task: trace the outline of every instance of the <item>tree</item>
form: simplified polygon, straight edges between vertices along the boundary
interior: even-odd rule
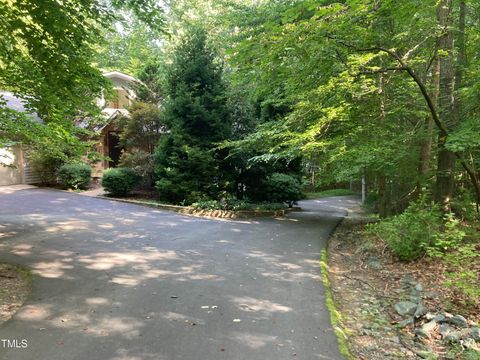
[[[102,90],[108,88],[108,83],[96,67],[92,63],[97,45],[102,41],[102,32],[125,13],[130,13],[159,30],[163,25],[163,10],[155,0],[132,1],[128,0],[96,1],[72,0],[62,1],[61,6],[56,0],[14,0],[0,6],[0,30],[4,35],[0,44],[0,88],[11,91],[24,100],[28,111],[38,114],[45,124],[54,123],[57,130],[73,142],[74,123],[77,118],[98,118],[99,112],[94,100],[99,96]],[[8,142],[15,138],[18,142],[24,122],[12,121],[12,116],[1,116],[0,143]],[[20,140],[41,146],[42,138],[32,134]]]
[[[477,38],[478,6],[474,2],[426,1],[419,7],[417,1],[389,2],[347,1],[339,2],[306,0],[290,2],[258,3],[234,16],[240,29],[235,38],[230,55],[235,68],[234,77],[238,83],[249,83],[257,99],[267,99],[278,107],[285,106],[287,111],[274,120],[259,124],[256,131],[236,145],[241,148],[250,147],[263,150],[263,159],[280,158],[298,153],[317,160],[325,180],[332,182],[352,180],[366,174],[370,189],[379,195],[382,203],[391,207],[385,213],[402,211],[419,193],[418,189],[436,188],[438,201],[450,200],[459,194],[458,178],[470,178],[469,189],[477,192],[477,201],[480,201],[479,183],[476,169],[479,165],[478,144],[465,130],[477,128],[470,119],[477,102],[472,97],[475,92],[472,81],[466,86],[464,73],[476,78],[475,64],[478,60],[478,52],[472,39]]]
[[[155,163],[156,173],[156,186],[161,195],[170,200],[192,202],[203,196],[216,197],[222,188],[222,177],[217,171],[221,160],[221,154],[214,150],[216,143],[228,138],[231,132],[231,123],[225,95],[225,86],[222,79],[222,69],[213,50],[207,43],[207,34],[202,28],[191,27],[175,51],[172,64],[168,72],[164,118],[168,131],[161,139],[156,151]]]

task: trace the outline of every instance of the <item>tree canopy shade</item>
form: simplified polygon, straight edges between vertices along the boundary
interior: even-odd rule
[[[284,115],[260,125],[250,137],[236,144],[240,147],[264,148],[263,158],[291,156],[300,153],[320,166],[330,182],[350,180],[366,173],[385,203],[401,208],[424,186],[431,187],[440,202],[450,202],[453,196],[455,178],[457,186],[469,180],[472,190],[478,189],[479,145],[468,133],[478,133],[479,122],[475,114],[478,109],[478,25],[478,3],[473,1],[424,1],[410,0],[399,2],[388,1],[376,2],[349,0],[341,2],[304,0],[291,2],[268,2],[253,6],[237,15],[239,31],[235,35],[230,55],[235,68],[236,82],[250,84],[255,100],[290,109]]]

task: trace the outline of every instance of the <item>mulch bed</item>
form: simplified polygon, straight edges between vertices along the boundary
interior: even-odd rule
[[[25,270],[13,265],[0,263],[0,324],[1,324],[8,320],[20,308],[27,298],[30,291],[31,286],[28,274]]]

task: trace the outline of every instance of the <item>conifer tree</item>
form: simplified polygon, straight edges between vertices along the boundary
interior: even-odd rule
[[[228,138],[231,131],[231,123],[225,96],[225,86],[222,80],[222,67],[217,63],[214,50],[208,45],[206,32],[200,28],[191,28],[177,47],[167,77],[167,97],[165,105],[165,123],[169,132],[162,137],[156,151],[156,187],[162,196],[170,201],[190,203],[205,197],[214,198],[222,187],[222,178],[218,170],[221,155],[214,149],[217,143]]]

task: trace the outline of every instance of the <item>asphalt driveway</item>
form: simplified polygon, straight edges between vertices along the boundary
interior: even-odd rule
[[[51,190],[27,189],[0,194],[0,262],[14,262],[30,267],[35,275],[31,297],[13,318],[0,328],[0,339],[27,339],[27,348],[8,349],[0,343],[0,359],[29,360],[171,360],[175,359],[198,360],[227,360],[341,359],[326,307],[318,260],[328,236],[349,207],[357,203],[356,198],[344,197],[305,201],[300,204],[306,211],[292,214],[282,219],[271,219],[231,221],[190,217],[144,207]]]

